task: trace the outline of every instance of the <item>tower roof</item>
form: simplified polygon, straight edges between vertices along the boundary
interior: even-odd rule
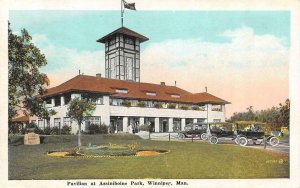
[[[143,42],[148,40],[150,39],[140,34],[125,27],[120,27],[120,28],[112,32],[97,40],[97,42],[105,43],[107,39],[108,39],[116,34],[120,33],[123,34],[134,37],[140,39],[140,42]]]

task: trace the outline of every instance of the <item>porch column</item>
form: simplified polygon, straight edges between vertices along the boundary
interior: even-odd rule
[[[140,125],[144,125],[145,124],[144,117],[140,117],[139,119],[139,123]]]
[[[61,106],[64,106],[65,104],[65,100],[64,96],[61,96],[60,100],[61,102]]]
[[[173,118],[169,118],[168,120],[169,132],[173,132]]]
[[[197,118],[194,118],[193,121],[193,123],[197,123]]]
[[[128,133],[128,128],[127,130],[128,122],[128,117],[123,117],[123,131],[124,133]]]
[[[51,107],[54,107],[55,105],[55,99],[53,98],[51,98]]]
[[[157,116],[155,119],[155,132],[159,132],[159,118]]]
[[[186,120],[187,119],[183,118],[181,120],[181,127],[183,131],[184,129],[186,124]]]

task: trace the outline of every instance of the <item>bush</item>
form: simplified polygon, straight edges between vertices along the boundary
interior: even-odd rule
[[[51,129],[48,125],[46,128],[45,126],[44,133],[46,135],[50,135],[51,133]]]
[[[124,100],[122,103],[122,105],[127,107],[131,107],[131,102],[127,100]]]
[[[51,130],[50,134],[53,135],[57,135],[61,132],[60,131],[59,127],[55,126],[51,128]]]
[[[36,126],[34,130],[34,133],[42,135],[43,133],[44,135],[44,131],[37,126]]]
[[[150,128],[150,126],[146,124],[140,126],[140,131],[145,131],[149,132]]]
[[[192,106],[192,110],[200,110],[199,106]]]
[[[108,134],[108,125],[107,127],[104,123],[102,124],[101,124],[99,128],[100,128],[100,134]]]
[[[176,108],[176,104],[172,103],[171,102],[168,106],[169,109],[175,109]]]
[[[154,104],[154,107],[157,108],[163,108],[163,104],[160,102],[158,102]]]
[[[190,108],[190,107],[186,105],[182,105],[180,108],[183,110],[189,110]]]
[[[146,105],[144,101],[139,101],[137,105],[139,107],[145,107]]]
[[[99,125],[91,124],[87,126],[87,133],[90,134],[108,134],[108,127],[104,124]]]
[[[70,135],[71,133],[71,126],[65,125],[64,125],[61,130],[61,134],[66,135]]]
[[[99,134],[100,132],[100,126],[95,124],[89,124],[87,127],[87,133],[90,134]]]
[[[34,132],[36,127],[38,126],[34,123],[32,122],[31,122],[27,124],[26,127],[26,132]]]

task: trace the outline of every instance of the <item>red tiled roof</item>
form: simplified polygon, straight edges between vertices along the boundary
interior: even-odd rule
[[[83,75],[79,75],[65,82],[58,86],[48,89],[46,93],[42,96],[43,98],[57,95],[73,91],[89,92],[100,93],[105,93],[109,94],[114,97],[119,98],[142,99],[147,100],[168,101],[173,102],[196,103],[203,103],[208,102],[212,103],[229,104],[229,102],[212,95],[208,93],[199,93],[193,94],[187,91],[182,89],[175,86],[171,86],[155,84],[125,81],[121,80],[109,79],[101,77]],[[117,93],[115,89],[126,89],[129,91],[126,93]],[[147,91],[151,91],[156,93],[156,96],[146,95]],[[171,94],[176,94],[181,96],[178,98],[172,96],[171,98]]]
[[[11,121],[15,122],[29,122],[30,117],[28,116],[22,116],[17,118],[16,118]]]
[[[150,39],[140,34],[125,27],[122,27],[112,32],[97,40],[97,42],[105,43],[107,38],[109,38],[114,35],[118,33],[120,33],[131,36],[135,37],[141,40],[139,41],[142,42],[149,40]]]

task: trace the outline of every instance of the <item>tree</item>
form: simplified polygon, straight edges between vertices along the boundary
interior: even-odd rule
[[[68,110],[67,115],[69,117],[73,120],[77,122],[78,126],[78,150],[80,150],[81,144],[81,124],[86,120],[84,119],[88,116],[91,116],[96,107],[95,106],[90,100],[86,99],[74,98],[76,99],[71,100],[68,106]]]
[[[44,114],[51,115],[56,112],[52,110],[48,111],[45,107],[39,95],[43,95],[46,91],[45,86],[49,86],[49,80],[46,74],[40,72],[39,69],[47,64],[46,58],[36,46],[31,42],[32,38],[29,34],[26,29],[21,30],[21,36],[13,34],[9,22],[8,31],[8,73],[9,77],[8,92],[9,97],[8,112],[9,123],[11,123],[12,119],[17,115],[18,111],[22,111],[26,115],[36,115],[40,117]]]
[[[288,126],[289,128],[290,116],[290,100],[288,99],[287,98],[284,104],[281,104],[280,102],[279,107],[280,105],[279,109],[280,113],[279,115],[279,119],[278,117],[280,123],[284,126]]]

